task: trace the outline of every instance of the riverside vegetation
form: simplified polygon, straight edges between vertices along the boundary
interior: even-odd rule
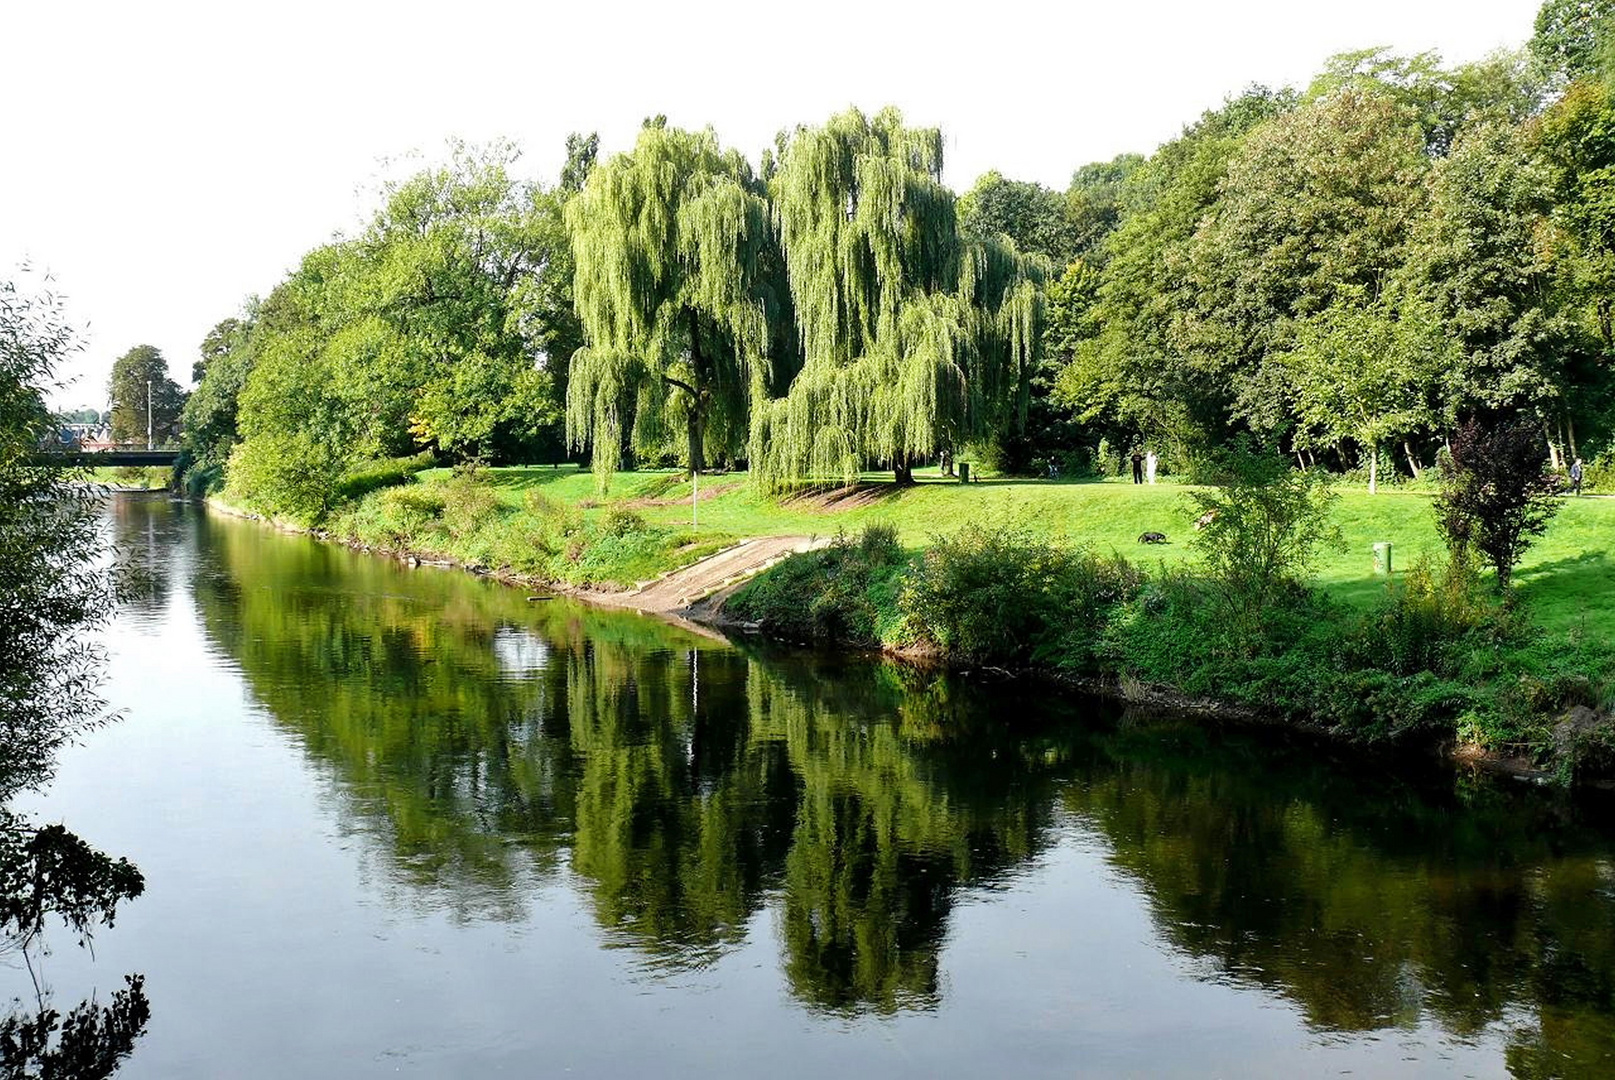
[[[942,181],[942,133],[857,109],[785,131],[754,163],[705,132],[647,118],[632,148],[600,160],[597,138],[574,135],[554,184],[518,178],[514,146],[456,147],[445,164],[392,184],[360,232],[314,248],[287,277],[208,334],[183,413],[186,483],[249,510],[371,547],[436,554],[512,575],[576,585],[631,585],[747,536],[848,531],[852,538],[782,569],[734,598],[735,609],[791,635],[937,651],[965,662],[1045,666],[1248,704],[1368,740],[1431,734],[1556,760],[1569,773],[1601,756],[1608,719],[1552,735],[1552,721],[1572,706],[1608,716],[1609,569],[1596,508],[1576,502],[1547,527],[1550,488],[1584,457],[1586,490],[1607,491],[1615,465],[1615,184],[1615,3],[1546,0],[1526,47],[1462,66],[1374,49],[1335,56],[1305,89],[1253,88],[1208,111],[1152,153],[1081,166],[1064,194],[990,173],[958,197]],[[940,495],[918,481],[964,460],[996,477],[1106,477],[1147,448],[1191,494],[1137,494],[1115,484],[1025,483]],[[1284,467],[1259,484],[1224,484],[1231,449],[1247,443]],[[1408,571],[1387,591],[1361,571],[1368,543],[1394,541]],[[1115,557],[1146,530],[1177,541],[1139,567]],[[1281,512],[1292,490],[1297,514],[1238,527],[1229,498]],[[681,521],[690,479],[707,472],[700,530]],[[1529,497],[1511,506],[1490,499],[1489,462]],[[1228,509],[1191,546],[1194,499]],[[1463,431],[1487,447],[1499,431],[1524,455],[1469,452]],[[508,466],[590,460],[594,475]],[[792,584],[821,590],[814,605],[789,611]],[[890,495],[857,486],[874,469],[889,477]],[[1437,514],[1424,500],[1448,471]]]
[[[1460,743],[1554,767],[1562,779],[1606,772],[1612,762],[1606,727],[1559,731],[1558,719],[1574,706],[1606,712],[1615,695],[1615,570],[1599,539],[1615,522],[1615,504],[1600,499],[1562,500],[1552,530],[1524,557],[1506,594],[1476,556],[1452,558],[1438,528],[1437,501],[1419,489],[1368,495],[1248,454],[1222,487],[1006,480],[968,486],[927,477],[910,490],[881,485],[781,498],[759,493],[741,477],[709,477],[699,504],[701,527],[691,526],[689,477],[673,471],[621,475],[617,499],[599,499],[590,475],[574,468],[426,469],[418,458],[351,478],[359,494],[326,520],[330,536],[358,546],[444,558],[526,579],[600,588],[627,587],[722,548],[740,536],[797,533],[835,536],[829,547],[789,558],[732,593],[722,614],[784,639],[941,657],[956,664],[1039,671],[1216,703],[1373,745]],[[1369,546],[1392,539],[1400,569],[1388,579],[1372,574]],[[1165,528],[1172,542],[1129,560],[1141,530]],[[1197,533],[1193,520],[1212,505],[1219,509],[1210,529]]]

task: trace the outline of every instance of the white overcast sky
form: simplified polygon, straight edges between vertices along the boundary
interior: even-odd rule
[[[910,121],[944,129],[949,184],[963,191],[986,169],[1063,189],[1074,167],[1129,151],[1149,152],[1203,110],[1250,83],[1303,86],[1330,53],[1381,44],[1406,53],[1434,49],[1454,63],[1525,43],[1540,0],[1176,0],[1043,3],[1003,0],[965,5],[845,0],[625,3],[612,0],[519,3],[309,0],[205,4],[0,0],[0,274],[12,275],[24,260],[52,274],[86,343],[71,372],[78,380],[54,405],[102,407],[112,359],[138,343],[158,345],[183,385],[204,333],[251,294],[266,294],[307,249],[356,226],[368,212],[380,160],[416,151],[435,161],[449,138],[511,138],[525,149],[528,174],[553,181],[569,131],[600,131],[603,154],[628,147],[643,116],[664,113],[679,126],[708,126],[754,160],[780,128],[820,121],[844,107],[898,105]]]

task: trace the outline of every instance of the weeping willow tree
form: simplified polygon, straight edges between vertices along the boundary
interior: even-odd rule
[[[954,196],[941,182],[942,148],[939,130],[906,128],[898,111],[888,109],[871,118],[852,109],[819,128],[801,128],[785,143],[771,191],[806,363],[784,395],[754,406],[750,448],[751,469],[765,486],[778,487],[809,477],[838,477],[849,483],[868,462],[891,466],[900,482],[912,482],[912,465],[997,428],[1023,422],[1040,335],[1042,260],[1021,256],[1006,238],[968,244],[960,240]]]
[[[770,318],[779,302],[767,286],[777,253],[765,192],[740,154],[723,151],[711,131],[692,133],[653,123],[643,129],[632,152],[618,155],[592,171],[582,193],[567,206],[566,216],[574,247],[576,305],[587,343],[573,358],[567,396],[567,438],[579,450],[592,443],[594,466],[603,483],[619,465],[626,433],[637,454],[676,451],[673,434],[681,424],[685,434],[684,461],[693,471],[704,468],[709,455],[737,458],[745,445],[751,401],[771,389]]]

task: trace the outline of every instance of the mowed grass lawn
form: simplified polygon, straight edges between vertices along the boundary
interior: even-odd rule
[[[1125,480],[1069,481],[990,479],[964,486],[931,470],[917,473],[918,485],[901,490],[877,473],[854,495],[774,498],[754,492],[743,473],[701,478],[698,533],[715,538],[797,534],[821,536],[856,532],[872,522],[894,525],[906,547],[923,548],[934,535],[951,533],[968,524],[1021,525],[1101,551],[1116,551],[1148,568],[1191,559],[1194,513],[1185,484],[1134,485]],[[1615,497],[1569,499],[1528,553],[1516,575],[1519,590],[1549,633],[1581,632],[1615,638],[1615,564],[1609,547],[1615,536]],[[1345,543],[1320,558],[1318,580],[1329,592],[1350,603],[1367,606],[1384,590],[1384,579],[1373,574],[1373,543],[1392,542],[1396,568],[1405,569],[1422,555],[1442,553],[1428,493],[1389,489],[1372,496],[1360,487],[1340,486],[1336,517]],[[521,507],[531,489],[598,515],[613,506],[629,505],[649,522],[688,527],[691,520],[689,479],[671,470],[619,473],[603,496],[589,472],[568,466],[491,468],[484,473],[503,501]],[[1147,530],[1166,533],[1166,545],[1141,546],[1136,539]]]

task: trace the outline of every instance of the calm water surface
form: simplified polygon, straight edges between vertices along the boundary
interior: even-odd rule
[[[111,507],[119,542],[154,569],[155,595],[125,610],[111,632],[111,699],[126,715],[70,752],[35,810],[142,867],[149,889],[97,938],[94,961],[59,936],[45,971],[65,1004],[144,972],[154,1017],[123,1077],[622,1076],[1186,1077],[1615,1075],[1615,837],[1607,810],[1450,772],[1420,783],[1335,759],[1317,748],[1131,717],[1057,691],[915,676],[884,664],[767,652],[633,616],[546,602],[453,572],[409,569],[161,501],[125,499]],[[13,994],[25,983],[13,957],[4,973]]]

